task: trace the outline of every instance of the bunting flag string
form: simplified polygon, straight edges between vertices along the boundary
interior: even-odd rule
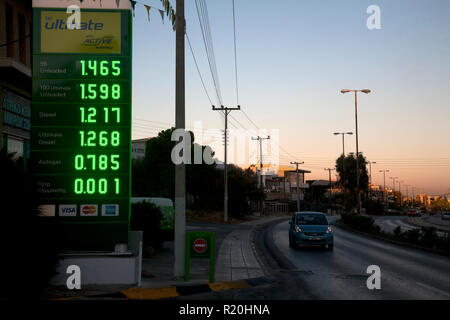
[[[147,11],[148,16],[148,20],[150,23],[150,11],[151,7],[148,5],[144,5]]]
[[[168,18],[172,23],[172,27],[174,31],[176,31],[178,24],[176,12],[170,3],[169,0],[160,0],[162,5],[163,5],[164,9],[157,9],[161,16],[162,22],[164,25],[164,16],[166,15]],[[133,17],[135,16],[135,7],[136,3],[143,5],[146,8],[147,12],[148,20],[150,23],[150,12],[153,7],[135,0],[129,0],[131,4],[132,7]],[[116,4],[118,8],[121,0],[116,0]]]
[[[162,20],[163,25],[164,23],[164,11],[159,9],[158,9],[160,13]]]

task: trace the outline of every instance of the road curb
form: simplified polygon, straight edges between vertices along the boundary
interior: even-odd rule
[[[349,227],[347,226],[343,226],[341,223],[337,222],[335,226],[348,231],[351,232],[359,234],[364,236],[382,241],[388,242],[394,244],[405,247],[407,247],[424,251],[434,253],[445,256],[450,256],[450,252],[447,252],[440,250],[424,247],[408,243],[397,241],[387,238],[381,237],[383,236],[378,236],[360,231]]]
[[[269,221],[261,225],[256,227],[253,231],[252,242],[254,245],[255,251],[255,255],[257,258],[265,273],[266,274],[271,274],[275,270],[283,269],[286,270],[292,270],[296,268],[276,247],[273,240],[273,236],[271,228],[274,224],[278,223],[284,220],[289,220],[289,217],[282,217],[275,220]]]
[[[192,295],[196,294],[239,289],[247,289],[258,286],[266,285],[272,283],[271,279],[264,277],[256,278],[235,281],[213,282],[215,283],[190,284],[174,286],[162,288],[129,288],[120,292],[125,299],[134,300],[155,300],[173,298]]]

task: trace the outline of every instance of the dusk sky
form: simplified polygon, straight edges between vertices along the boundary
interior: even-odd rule
[[[301,168],[311,170],[306,179],[328,179],[328,173],[323,168],[334,167],[335,160],[342,152],[341,137],[331,133],[355,130],[354,96],[350,94],[342,95],[340,89],[371,89],[373,93],[358,95],[359,149],[369,160],[378,162],[372,166],[373,183],[383,184],[383,177],[379,170],[386,169],[391,171],[386,177],[386,185],[392,186],[391,176],[430,194],[450,193],[450,18],[450,0],[406,0],[384,1],[380,0],[276,1],[235,0],[239,89],[239,103],[251,119],[262,129],[278,129],[280,134],[280,164],[287,164],[291,161],[305,161]],[[162,8],[159,0],[139,0],[155,8],[150,12],[150,24],[144,6],[138,3],[134,19],[133,58],[133,139],[154,136],[157,132],[173,125],[175,117],[175,35],[168,20],[163,24],[156,8]],[[233,35],[232,0],[207,0],[209,17],[219,79],[224,106],[236,107]],[[188,44],[186,40],[186,127],[193,127],[195,121],[202,121],[204,128],[223,129],[223,118],[211,106],[202,86]],[[187,32],[212,102],[217,105],[194,0],[186,0]],[[366,10],[369,5],[378,5],[381,9],[381,30],[369,30],[366,25],[367,16]],[[256,129],[241,111],[233,111],[232,116],[245,128]],[[346,136],[346,152],[355,152],[355,136]],[[219,158],[223,151],[216,149]],[[236,126],[241,126],[231,119]]]

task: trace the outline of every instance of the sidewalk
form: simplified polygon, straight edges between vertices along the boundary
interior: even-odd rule
[[[200,227],[188,226],[187,231],[199,230],[208,231],[228,232],[223,239],[217,236],[216,243],[215,283],[208,284],[209,270],[209,259],[191,259],[190,276],[190,281],[185,283],[183,279],[174,279],[174,251],[173,242],[166,242],[162,250],[153,257],[143,259],[141,287],[122,290],[121,293],[129,299],[151,299],[170,298],[189,294],[234,289],[246,288],[267,283],[262,279],[266,276],[258,261],[251,243],[252,230],[259,225],[281,217],[276,216],[256,218],[251,221],[233,225],[225,224],[213,224],[209,226]]]
[[[409,217],[405,219],[406,222],[417,227],[434,227],[440,231],[445,232],[450,232],[450,221],[442,220],[440,216],[426,216],[418,218],[413,218]]]

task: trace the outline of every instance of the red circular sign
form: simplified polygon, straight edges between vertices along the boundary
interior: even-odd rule
[[[193,248],[195,251],[196,252],[200,254],[206,251],[207,247],[207,242],[202,238],[197,238],[193,243]]]

